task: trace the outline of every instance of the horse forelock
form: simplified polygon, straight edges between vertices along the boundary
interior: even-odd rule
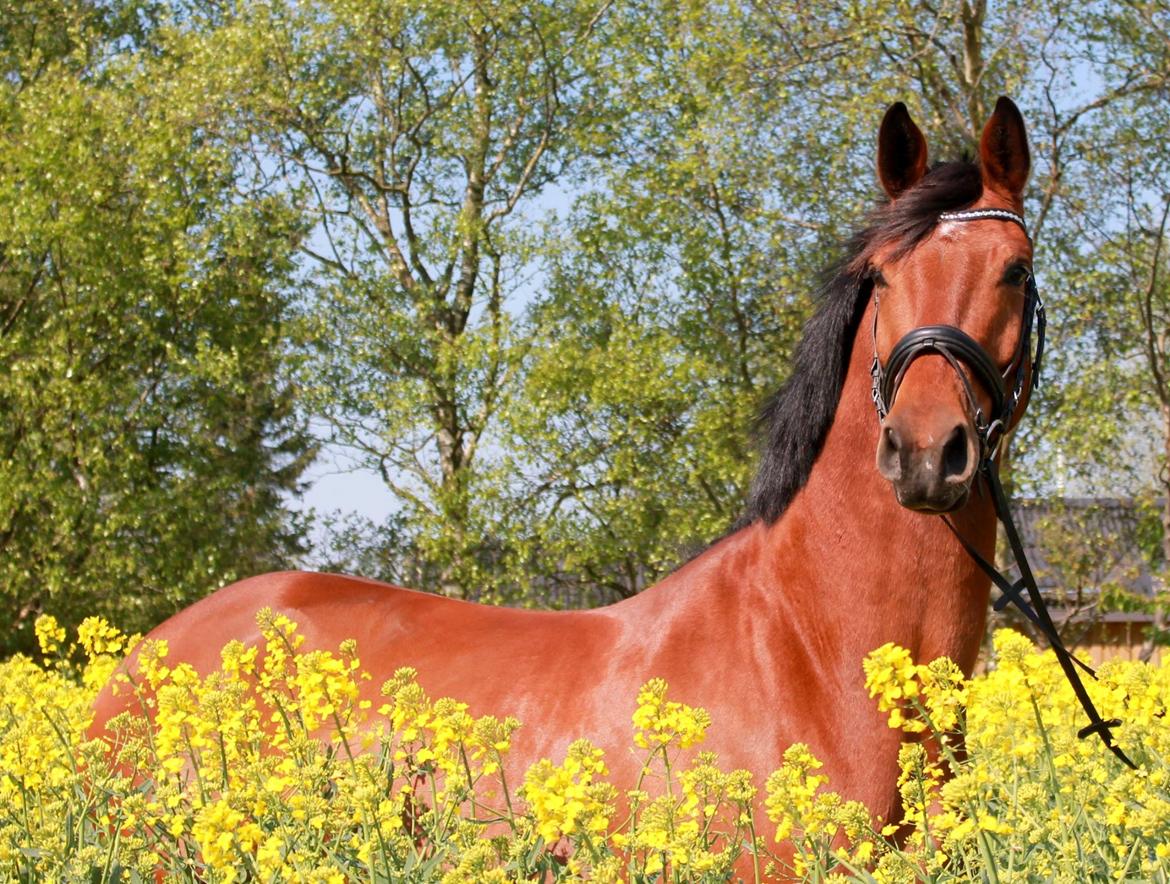
[[[787,381],[766,401],[757,419],[756,429],[762,453],[745,512],[734,527],[739,528],[761,519],[770,524],[778,519],[807,480],[835,417],[854,340],[873,287],[868,277],[869,264],[875,252],[892,246],[894,258],[906,254],[931,233],[941,213],[971,206],[980,197],[983,188],[979,166],[963,160],[935,165],[912,189],[873,212],[868,225],[851,239],[844,257],[830,273],[818,296],[818,306],[806,324],[794,355],[792,371]]]

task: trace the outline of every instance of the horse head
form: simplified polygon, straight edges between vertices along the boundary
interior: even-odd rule
[[[1030,340],[1039,303],[1032,274],[1032,245],[1022,218],[1022,196],[1031,163],[1022,115],[1011,101],[1001,97],[981,136],[979,173],[968,207],[936,213],[923,236],[880,239],[864,254],[866,278],[873,286],[874,399],[881,421],[876,457],[879,473],[892,484],[899,503],[913,510],[946,513],[964,507],[981,464],[994,457],[1001,440],[1022,414],[1035,373]],[[890,200],[883,210],[885,228],[898,231],[897,217],[906,203],[918,203],[908,217],[922,218],[921,207],[937,184],[928,168],[926,140],[901,102],[887,110],[879,133],[878,177]]]

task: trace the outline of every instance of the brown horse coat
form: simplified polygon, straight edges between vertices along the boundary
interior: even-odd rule
[[[265,605],[296,620],[310,648],[335,649],[344,638],[356,638],[371,697],[398,666],[412,666],[429,694],[467,700],[474,714],[516,715],[524,724],[515,739],[510,761],[519,771],[542,756],[560,758],[571,740],[585,735],[604,748],[615,785],[630,788],[642,761],[631,752],[631,716],[638,687],[653,676],[667,680],[672,698],[707,708],[713,721],[706,743],[726,766],[749,768],[760,784],[792,742],[804,741],[823,762],[832,788],[889,819],[896,816],[898,732],[891,730],[865,691],[861,660],[884,642],[897,642],[921,661],[948,655],[970,673],[983,636],[989,586],[938,517],[904,508],[873,462],[884,427],[896,419],[901,446],[920,454],[927,470],[939,437],[971,423],[960,383],[943,358],[924,356],[910,368],[886,423],[880,426],[871,401],[870,367],[875,345],[882,358],[908,329],[932,322],[962,327],[1004,366],[1017,348],[1022,296],[1003,273],[1006,266],[1032,259],[1028,238],[1014,223],[938,224],[939,211],[976,206],[1020,210],[1028,152],[1017,110],[1002,99],[983,136],[980,166],[955,162],[927,171],[925,141],[900,105],[890,110],[882,127],[879,176],[892,199],[856,240],[799,347],[793,377],[768,409],[764,460],[744,525],[637,597],[593,611],[545,612],[486,607],[335,574],[272,573],[238,582],[177,613],[150,634],[169,641],[171,661],[186,660],[203,673],[219,667],[219,650],[229,639],[258,640],[255,612]],[[951,516],[983,555],[992,555],[996,527],[990,501],[975,490]],[[97,702],[94,733],[127,702],[106,689]]]

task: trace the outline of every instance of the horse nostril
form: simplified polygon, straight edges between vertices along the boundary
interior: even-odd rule
[[[886,425],[882,431],[877,453],[877,464],[879,473],[889,481],[896,481],[902,477],[902,460],[900,455],[901,441],[899,434],[893,426]]]
[[[961,481],[966,479],[969,470],[970,458],[968,432],[966,426],[960,425],[954,428],[943,447],[942,456],[942,476],[944,480]]]

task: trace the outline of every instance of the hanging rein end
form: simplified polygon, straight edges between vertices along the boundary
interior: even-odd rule
[[[1121,747],[1113,742],[1113,736],[1109,729],[1119,727],[1122,723],[1120,719],[1099,719],[1077,731],[1078,738],[1084,739],[1094,734],[1098,734],[1109,750],[1131,769],[1138,770],[1138,766],[1125,754]]]
[[[1013,603],[1045,634],[1090,722],[1078,731],[1078,737],[1083,739],[1094,734],[1098,735],[1109,750],[1131,769],[1138,770],[1137,766],[1114,741],[1111,729],[1122,725],[1121,719],[1102,719],[1078,676],[1076,667],[1080,666],[1090,677],[1097,678],[1095,671],[1069,651],[1064,645],[1053,624],[1031,570],[1000,481],[993,451],[984,461],[981,470],[992,496],[997,516],[1002,524],[1021,576],[1015,584],[982,557],[957,531],[947,518],[944,521],[980,568],[991,578],[1002,594],[994,607],[998,611]],[[1022,596],[1025,589],[1035,606],[1030,605]]]

